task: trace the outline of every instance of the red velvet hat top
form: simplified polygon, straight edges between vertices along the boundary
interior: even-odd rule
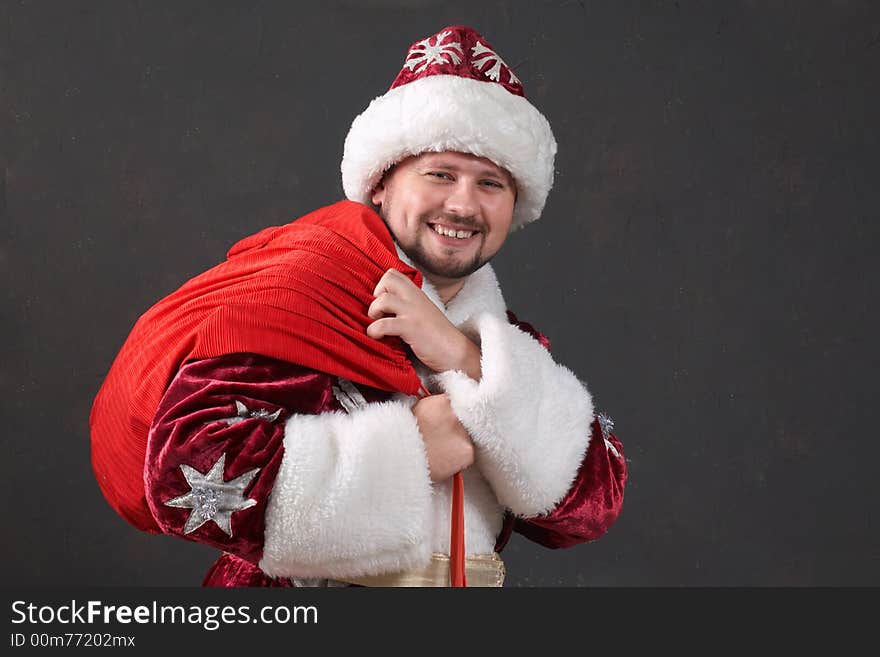
[[[499,84],[512,94],[525,97],[523,86],[512,70],[490,45],[487,40],[472,28],[465,26],[448,26],[436,34],[411,44],[402,68],[390,87],[392,89],[416,80],[435,75],[452,75],[484,82]]]

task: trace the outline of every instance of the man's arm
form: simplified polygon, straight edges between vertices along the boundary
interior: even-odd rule
[[[330,375],[253,354],[235,354],[186,363],[172,382],[162,400],[149,435],[145,473],[148,502],[163,531],[218,547],[255,563],[270,576],[323,577],[340,578],[422,565],[429,557],[427,536],[431,489],[425,452],[415,418],[405,401],[382,401],[388,394],[364,388],[348,387]]]
[[[585,525],[609,527],[621,509],[626,473],[622,451],[614,449],[615,469],[607,471],[608,477],[593,476],[591,454],[605,455],[606,440],[589,451],[595,417],[591,395],[573,373],[551,359],[548,339],[509,312],[506,321],[489,312],[480,313],[457,328],[413,283],[391,269],[380,280],[374,292],[376,299],[367,312],[375,320],[366,330],[373,338],[394,335],[404,340],[423,363],[436,372],[434,383],[446,393],[453,414],[470,436],[475,446],[475,462],[494,490],[498,500],[520,518],[543,517],[544,526],[574,524],[582,526],[583,537],[597,537]],[[601,520],[590,518],[587,509],[599,498],[611,501]],[[564,500],[581,500],[580,507]]]
[[[590,393],[567,368],[554,362],[549,353],[549,340],[508,312],[509,324],[489,315],[478,316],[463,328],[481,348],[481,378],[478,382],[460,371],[446,371],[434,377],[450,398],[454,411],[471,435],[477,447],[476,462],[493,487],[499,499],[512,513],[505,530],[515,528],[530,538],[550,547],[561,547],[596,538],[608,529],[621,511],[627,468],[620,442],[609,432],[603,432],[595,416]],[[498,543],[501,547],[507,539],[503,531]]]
[[[548,514],[527,518],[523,518],[508,514],[495,546],[496,551],[502,551],[513,530],[546,547],[553,548],[563,548],[598,538],[606,532],[618,517],[622,508],[627,471],[622,445],[613,433],[608,432],[608,439],[598,438],[603,435],[600,423],[597,419],[591,427],[592,435],[586,456],[580,467],[575,481],[563,499]]]

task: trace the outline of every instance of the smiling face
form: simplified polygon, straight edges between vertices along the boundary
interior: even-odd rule
[[[448,286],[460,282],[487,262],[500,250],[510,229],[516,195],[515,185],[509,173],[485,158],[455,152],[427,153],[410,157],[397,164],[383,179],[373,193],[372,200],[400,247],[413,262],[437,286]]]

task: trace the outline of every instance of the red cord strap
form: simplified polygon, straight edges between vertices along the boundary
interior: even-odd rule
[[[463,478],[460,471],[453,476],[450,543],[450,583],[452,587],[466,587],[465,557],[464,514],[464,501]],[[420,396],[424,397],[430,394],[422,383],[419,389]]]
[[[463,500],[464,496],[462,475],[459,471],[453,478],[450,548],[450,581],[452,587],[466,587],[465,560],[464,519],[464,509]]]

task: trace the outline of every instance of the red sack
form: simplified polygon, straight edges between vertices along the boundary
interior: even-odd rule
[[[103,494],[115,511],[141,530],[159,532],[145,500],[144,463],[148,432],[161,397],[180,367],[187,361],[233,353],[248,352],[288,361],[380,389],[416,394],[421,383],[406,355],[405,344],[398,338],[374,340],[364,332],[372,320],[366,315],[377,280],[390,268],[398,269],[421,287],[421,274],[398,259],[391,236],[380,217],[363,204],[345,201],[317,210],[287,225],[267,228],[237,243],[228,252],[226,261],[197,276],[154,305],[138,319],[112,365],[96,397],[90,415],[92,466]]]

